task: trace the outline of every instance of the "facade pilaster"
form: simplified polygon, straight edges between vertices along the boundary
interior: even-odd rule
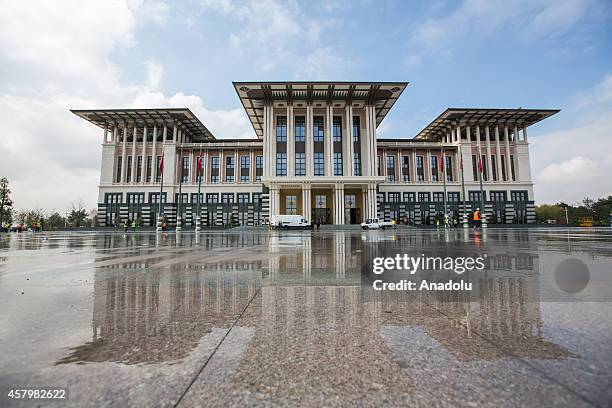
[[[306,173],[307,177],[312,177],[314,172],[314,164],[313,160],[314,154],[313,127],[313,108],[310,101],[308,101],[306,109],[306,142],[305,147]]]
[[[287,108],[287,150],[286,148],[287,156],[287,176],[291,177],[295,175],[295,137],[294,114],[294,108],[290,103]]]
[[[127,123],[124,123],[123,133],[122,148],[122,160],[121,175],[120,179],[121,183],[125,183],[126,179],[127,157]]]
[[[148,130],[147,126],[144,126],[143,131],[143,139],[142,146],[141,159],[142,165],[140,177],[141,181],[139,182],[144,183],[145,183],[146,172],[147,146],[147,138]]]

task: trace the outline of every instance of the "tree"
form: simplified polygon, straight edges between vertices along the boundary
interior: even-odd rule
[[[62,216],[57,212],[56,212],[52,214],[47,218],[46,219],[44,223],[44,228],[50,230],[55,230],[64,228],[65,224],[65,218]]]
[[[71,203],[71,210],[68,216],[68,223],[72,226],[77,228],[85,225],[88,217],[88,213],[86,209],[85,210],[86,204],[82,199],[77,203]]]
[[[44,220],[44,211],[40,208],[35,208],[30,210],[24,209],[18,211],[15,218],[19,222],[24,224],[25,226],[30,227],[32,224],[42,220]]]
[[[5,222],[12,223],[13,207],[13,203],[10,197],[11,190],[9,188],[9,183],[8,179],[4,177],[0,179],[0,228]]]

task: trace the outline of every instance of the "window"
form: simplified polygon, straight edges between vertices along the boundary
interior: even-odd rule
[[[122,157],[120,156],[118,157],[117,158],[117,162],[116,177],[115,179],[117,183],[121,182],[122,166]]]
[[[406,202],[415,202],[415,193],[413,192],[404,192],[403,195],[403,201]]]
[[[234,201],[234,193],[222,193],[222,195],[221,202],[226,204],[235,202]]]
[[[295,156],[295,175],[298,176],[305,176],[306,174],[306,166],[305,153],[296,153]]]
[[[252,196],[253,203],[261,203],[262,201],[262,194],[260,193],[253,193]]]
[[[127,157],[126,176],[126,182],[128,182],[128,183],[132,181],[131,173],[132,171],[132,157],[130,156]]]
[[[149,193],[149,203],[154,204],[159,204],[160,202],[160,193],[158,192],[154,193]],[[167,201],[167,194],[165,191],[162,196],[162,203],[166,203]]]
[[[504,202],[507,200],[506,195],[506,191],[490,191],[490,197],[491,201],[498,202]]]
[[[505,155],[501,155],[501,163],[502,175],[502,179],[503,181],[507,181],[506,166],[506,164]]]
[[[235,171],[234,173],[235,165],[235,161],[233,156],[229,156],[225,158],[226,162],[226,172],[225,181],[228,183],[233,183],[235,180]]]
[[[146,182],[151,182],[152,176],[152,156],[147,156],[146,163]]]
[[[472,155],[472,163],[473,177],[474,181],[478,181],[479,180],[478,175],[478,163],[477,157],[476,155]]]
[[[353,130],[352,129],[353,134],[353,142],[357,144],[360,140],[360,120],[359,116],[354,116],[353,119],[353,126],[352,124]]]
[[[342,176],[343,174],[342,157],[342,153],[335,152],[333,156],[334,176]]]
[[[486,155],[481,155],[481,159],[482,175],[483,181],[488,181],[488,170],[486,164]]]
[[[324,142],[324,122],[323,117],[313,117],[313,141],[316,142]]]
[[[278,118],[277,116],[276,133],[276,138],[277,142],[286,142],[287,140],[287,118],[283,116],[279,116]]]
[[[438,157],[434,155],[435,156],[431,156],[431,164],[430,162],[431,170],[431,182],[435,182],[439,181],[438,174]]]
[[[249,193],[238,193],[237,196],[237,202],[241,204],[244,204],[249,202]]]
[[[444,193],[442,192],[433,192],[432,199],[433,197],[433,202],[443,202],[444,200]]]
[[[418,182],[423,182],[424,180],[424,165],[423,156],[416,156],[417,179]]]
[[[419,202],[429,202],[430,200],[430,193],[428,192],[418,192]]]
[[[189,181],[189,157],[182,157],[182,166],[181,183],[185,183]]]
[[[105,197],[104,202],[107,204],[118,204],[122,202],[122,193],[105,193]]]
[[[217,204],[219,201],[218,194],[216,193],[207,193],[206,196],[206,202],[209,204]]]
[[[250,169],[250,156],[241,156],[240,159],[240,182],[245,183],[249,182],[250,181],[250,177],[249,173]]]
[[[361,168],[360,153],[354,153],[354,175],[357,176],[361,176]]]
[[[407,156],[402,156],[401,159],[401,164],[402,182],[406,182],[410,181],[409,168],[409,157]]]
[[[179,204],[179,199],[181,205],[184,204],[188,203],[188,194],[186,193],[180,193],[182,194],[175,193],[175,203]]]
[[[446,156],[445,158],[445,162],[446,170],[445,168],[446,177],[446,181],[448,182],[452,182],[453,180],[452,160],[452,156]]]
[[[314,175],[317,176],[323,176],[325,171],[324,166],[324,153],[314,153]]]
[[[480,191],[469,191],[468,194],[468,200],[479,205],[480,205],[481,198]]]
[[[196,193],[192,193],[191,196],[191,203],[194,204],[198,204],[198,194]],[[200,193],[199,198],[199,203],[202,204],[204,200],[203,199],[204,194],[202,193]],[[196,214],[197,216],[197,212],[196,210]]]
[[[211,157],[211,182],[214,183],[219,183],[219,157],[217,156],[213,156],[215,157]]]
[[[255,180],[256,182],[260,182],[262,178],[263,174],[263,156],[256,156],[256,169]]]
[[[514,156],[512,154],[510,157],[510,163],[511,175],[512,181],[516,181],[515,166],[514,160]]]
[[[305,117],[301,116],[296,116],[295,119],[295,142],[305,142]]]
[[[342,142],[342,122],[341,117],[333,117],[332,133],[333,135],[333,142]]]
[[[286,214],[291,215],[296,215],[297,213],[297,196],[295,195],[286,195],[285,199],[286,213]]]
[[[398,192],[389,192],[388,195],[388,201],[391,202],[399,202],[400,200],[400,193]]]
[[[327,208],[326,203],[327,196],[325,195],[316,195],[315,198],[315,208]]]
[[[387,181],[390,182],[395,182],[395,157],[391,155],[386,157]]]
[[[156,165],[156,182],[161,182],[162,175],[163,171],[163,169],[162,168],[160,172],[160,168],[162,161],[162,156],[157,156]]]
[[[515,201],[524,202],[528,201],[528,192],[526,191],[511,191],[511,201]]]
[[[451,202],[459,202],[460,200],[460,193],[458,192],[448,192],[448,201]]]
[[[286,153],[277,153],[276,158],[276,176],[286,176],[287,174],[287,157]]]
[[[491,170],[493,178],[493,181],[498,181],[497,166],[497,159],[495,155],[491,155],[491,162],[492,168]]]
[[[142,180],[142,174],[143,156],[138,156],[137,161],[136,176],[136,180],[137,182],[141,182]]]

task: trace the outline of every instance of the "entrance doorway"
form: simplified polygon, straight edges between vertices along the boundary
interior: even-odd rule
[[[327,205],[327,195],[323,194],[315,194],[315,208],[313,208],[313,219],[316,223],[318,221],[323,224],[327,224],[331,221],[329,216],[330,214],[329,209]]]
[[[360,210],[357,205],[357,198],[356,194],[345,194],[344,210],[345,224],[358,224],[360,217]]]

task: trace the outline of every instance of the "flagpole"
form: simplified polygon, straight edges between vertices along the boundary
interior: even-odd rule
[[[441,156],[442,164],[441,162],[443,180],[443,184],[444,188],[443,187],[444,195],[443,199],[444,205],[444,219],[446,219],[447,213],[447,195],[446,176],[447,178],[444,150],[442,146],[441,147]]]
[[[160,187],[159,204],[159,215],[156,228],[156,231],[162,231],[163,213],[163,180],[164,174],[163,170],[164,166],[164,156],[162,153],[161,161],[159,165],[158,171],[162,172],[161,173]]]
[[[483,187],[483,164],[481,159],[480,150],[479,153],[478,166],[479,174],[480,196],[480,207],[481,221],[481,225],[486,227],[486,213],[484,205],[485,205]]]
[[[202,169],[202,158],[201,153],[200,151],[200,156],[198,159],[198,169],[197,173],[198,181],[197,206],[196,224],[195,229],[196,232],[199,232],[201,228],[201,183],[202,175],[201,177]]]
[[[459,142],[459,155],[460,159],[461,179],[461,192],[462,208],[463,212],[462,221],[464,227],[468,227],[468,221],[466,209],[465,198],[465,194],[464,171],[464,166],[462,153],[461,142]]]
[[[179,150],[180,169],[179,176],[179,188],[177,208],[177,212],[176,225],[175,230],[179,233],[182,229],[182,181],[184,173],[182,153],[182,149],[180,147]]]

